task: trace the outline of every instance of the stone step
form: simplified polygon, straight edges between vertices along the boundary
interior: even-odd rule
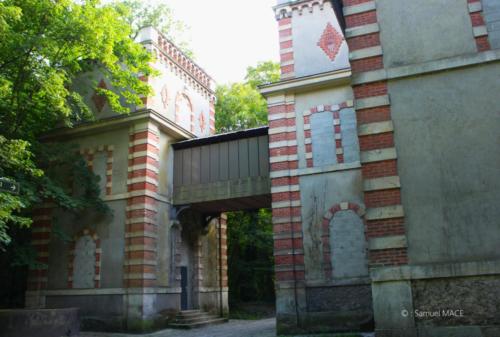
[[[193,309],[189,310],[183,310],[178,313],[180,314],[186,314],[197,313],[201,313],[200,309]]]
[[[220,318],[219,317],[215,318],[209,319],[195,323],[187,323],[189,324],[181,323],[173,323],[169,324],[170,329],[171,328],[186,329],[190,329],[202,327],[210,325],[219,324],[227,322],[227,318]]]
[[[174,323],[183,324],[191,324],[209,320],[211,320],[219,318],[218,316],[212,315],[200,315],[200,316],[185,318],[181,318],[177,317],[174,322]]]

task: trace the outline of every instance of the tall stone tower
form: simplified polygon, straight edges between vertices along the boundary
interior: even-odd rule
[[[378,337],[462,335],[479,337],[500,335],[498,286],[500,282],[500,229],[498,222],[499,179],[492,167],[498,167],[498,99],[500,64],[499,23],[500,2],[495,0],[305,0],[301,1],[279,1],[274,8],[279,27],[282,80],[261,89],[269,104],[269,132],[275,252],[278,333],[324,331],[376,331]],[[418,312],[442,312],[450,309],[461,317],[422,318]]]
[[[371,152],[360,152],[360,141],[356,116],[353,104],[354,94],[350,85],[351,77],[348,48],[342,25],[331,1],[280,1],[274,9],[279,27],[282,81],[262,88],[262,93],[268,98],[269,112],[269,132],[275,250],[278,334],[305,331],[358,330],[371,326],[373,321],[371,291],[368,273],[367,243],[363,218],[366,206],[363,195],[362,162],[376,161]],[[361,128],[361,135],[372,133],[373,127],[368,125]]]

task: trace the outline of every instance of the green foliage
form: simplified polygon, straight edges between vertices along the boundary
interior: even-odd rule
[[[218,133],[240,130],[267,125],[267,104],[264,98],[260,94],[257,88],[258,85],[279,80],[279,65],[270,61],[260,63],[255,67],[247,67],[246,83],[236,83],[225,85],[221,85],[216,88],[216,94],[217,100],[215,108],[216,114],[216,129]]]
[[[141,28],[152,26],[161,31],[166,37],[177,45],[188,57],[193,58],[193,54],[189,47],[189,42],[186,35],[190,28],[183,22],[175,19],[172,10],[167,4],[159,3],[154,3],[138,0],[118,0],[114,2],[115,8],[122,13],[131,27],[133,32],[132,37],[134,38]]]
[[[91,209],[106,212],[107,208],[99,197],[98,178],[88,168],[76,148],[69,145],[40,143],[40,136],[59,126],[71,126],[76,122],[92,120],[93,116],[80,95],[73,89],[78,75],[97,68],[108,78],[114,90],[98,89],[99,93],[106,96],[108,103],[115,112],[129,113],[127,106],[141,104],[140,96],[151,93],[151,88],[139,79],[139,75],[150,75],[155,73],[150,66],[151,54],[131,38],[133,31],[125,7],[118,8],[113,4],[101,4],[99,0],[0,0],[0,176],[20,183],[21,191],[19,195],[0,193],[0,247],[9,243],[11,234],[31,224],[30,208],[42,201],[49,200],[61,208],[76,213]],[[21,261],[28,262],[30,253],[23,254]]]
[[[217,100],[215,108],[216,112],[216,130],[219,133],[241,130],[264,125],[267,124],[267,105],[265,101],[257,90],[248,84],[237,83],[233,84],[217,86],[216,93]]]
[[[234,302],[245,301],[272,301],[274,298],[274,274],[272,217],[270,210],[262,209],[256,212],[236,212],[228,213],[228,265],[230,296],[230,301]]]
[[[261,85],[276,82],[280,80],[280,67],[279,63],[274,62],[270,61],[264,62],[259,62],[256,67],[247,67],[247,74],[245,78],[246,82],[253,87],[256,88]]]

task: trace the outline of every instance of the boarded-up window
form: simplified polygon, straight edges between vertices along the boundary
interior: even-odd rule
[[[366,253],[366,242],[364,232],[364,225],[362,219],[354,212],[350,210],[336,212],[330,223],[330,242],[331,252],[332,274],[334,278],[338,278],[359,277],[368,275],[368,271]]]
[[[333,115],[331,111],[312,114],[310,122],[311,126],[311,134],[313,153],[313,158],[314,166],[320,166],[336,164],[337,163],[336,154],[336,148],[333,121]]]
[[[84,235],[77,240],[75,247],[75,254],[73,268],[73,288],[94,288],[95,274],[95,267],[96,259],[95,261],[96,246],[95,242],[90,235]]]

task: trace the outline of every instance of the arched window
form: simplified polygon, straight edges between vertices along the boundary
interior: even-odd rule
[[[176,99],[176,106],[175,104],[176,112],[175,119],[177,124],[178,124],[182,127],[187,130],[192,130],[192,121],[193,107],[190,98],[184,93],[178,93]]]

